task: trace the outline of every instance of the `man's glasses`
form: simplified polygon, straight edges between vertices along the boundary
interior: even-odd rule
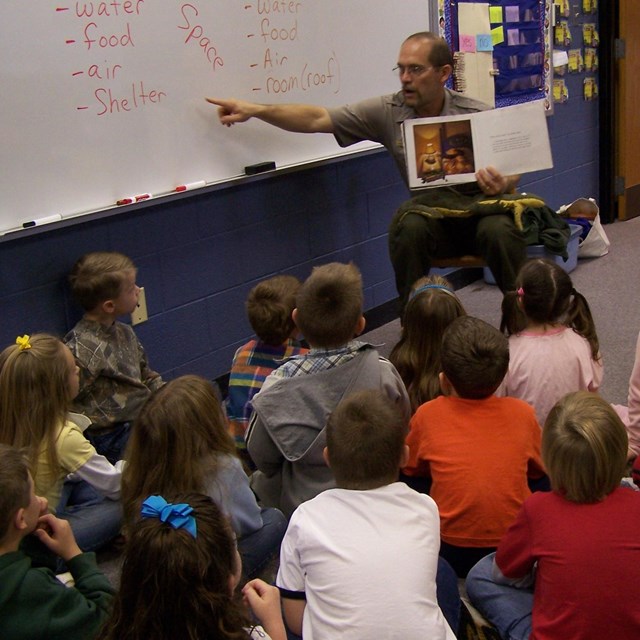
[[[414,65],[396,65],[392,70],[393,72],[398,74],[401,78],[405,73],[412,77],[416,77],[421,75],[433,67],[432,66]]]

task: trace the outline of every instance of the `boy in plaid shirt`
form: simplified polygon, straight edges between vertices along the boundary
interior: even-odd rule
[[[297,331],[292,318],[292,313],[295,306],[295,298],[301,284],[297,277],[286,275],[279,275],[260,282],[250,291],[246,303],[247,315],[256,337],[238,349],[234,356],[231,367],[226,408],[229,419],[229,429],[241,457],[248,466],[253,466],[246,452],[245,435],[253,409],[251,402],[253,397],[261,388],[266,377],[289,357],[308,352],[295,339]]]

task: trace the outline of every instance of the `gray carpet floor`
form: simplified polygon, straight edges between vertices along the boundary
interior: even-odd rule
[[[604,364],[604,377],[601,393],[610,403],[627,405],[628,383],[634,360],[636,342],[640,327],[638,284],[640,280],[640,261],[638,257],[640,245],[640,218],[626,220],[603,226],[611,242],[610,253],[600,258],[578,260],[578,265],[570,274],[575,289],[587,298],[594,318]],[[486,283],[481,279],[458,290],[457,293],[468,314],[478,317],[497,327],[500,322],[500,308],[502,295],[498,287]],[[400,337],[400,320],[395,320],[363,335],[363,339],[380,346],[378,351],[386,357]]]

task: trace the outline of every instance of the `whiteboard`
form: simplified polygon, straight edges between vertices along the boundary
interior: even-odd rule
[[[73,217],[114,207],[116,201],[133,194],[163,194],[181,184],[204,181],[209,184],[227,181],[243,174],[245,165],[269,161],[285,167],[353,152],[355,148],[341,149],[330,134],[288,134],[256,120],[229,128],[220,125],[215,107],[206,103],[204,96],[235,97],[260,102],[298,102],[335,106],[398,90],[400,82],[393,72],[400,44],[407,35],[428,28],[428,0],[189,0],[114,0],[110,2],[80,2],[36,0],[3,0],[0,27],[0,110],[2,131],[0,193],[0,233],[29,221],[54,216]],[[355,149],[369,149],[376,145],[364,142]]]

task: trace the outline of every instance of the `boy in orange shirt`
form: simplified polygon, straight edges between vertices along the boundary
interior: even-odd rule
[[[544,477],[544,471],[540,455],[541,431],[531,406],[518,399],[493,395],[507,371],[509,362],[508,341],[497,329],[476,318],[465,316],[453,321],[443,335],[441,385],[444,395],[422,405],[413,416],[407,441],[410,451],[409,461],[403,471],[407,476],[430,477],[432,481],[430,494],[438,506],[441,520],[441,554],[462,578],[480,558],[493,551],[530,493],[528,480]]]

